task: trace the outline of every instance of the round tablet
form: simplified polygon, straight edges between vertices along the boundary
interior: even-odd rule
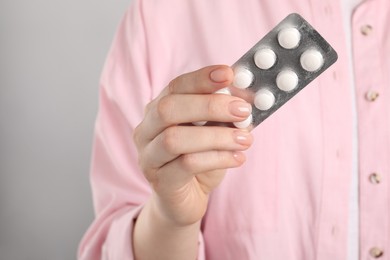
[[[296,88],[298,84],[298,77],[296,73],[294,71],[290,70],[283,70],[277,75],[276,80],[276,84],[278,88],[284,91],[290,91]]]
[[[292,49],[298,46],[301,38],[301,35],[299,31],[295,28],[284,28],[286,29],[282,29],[278,34],[278,41],[281,46],[286,49]]]
[[[193,125],[198,126],[203,126],[208,122],[206,121],[198,121],[196,122],[192,122]]]
[[[231,94],[228,88],[223,88],[221,89],[220,89],[213,93],[217,94],[220,94],[231,95]]]
[[[312,72],[319,70],[322,66],[324,62],[323,56],[322,55],[318,50],[310,49],[308,50],[307,50],[301,55],[300,59],[301,67],[307,71]]]
[[[260,89],[256,94],[254,99],[254,103],[257,109],[258,108],[260,110],[267,110],[271,108],[274,105],[275,101],[275,97],[272,92],[267,89]]]
[[[234,76],[233,85],[236,87],[242,89],[248,88],[251,84],[253,80],[254,76],[249,70],[242,68],[237,70],[236,71]]]
[[[238,128],[243,129],[248,127],[252,124],[253,118],[252,114],[250,114],[247,119],[244,120],[239,122],[235,122],[232,124]]]
[[[273,50],[266,48],[268,49],[261,49],[256,52],[254,56],[254,60],[257,67],[265,70],[271,68],[275,63],[277,58],[275,53]]]

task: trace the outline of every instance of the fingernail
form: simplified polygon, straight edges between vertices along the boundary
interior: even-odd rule
[[[221,68],[218,68],[210,73],[210,79],[215,82],[218,83],[224,82],[228,80],[228,74],[226,70]]]
[[[234,139],[236,143],[247,146],[248,144],[249,146],[252,142],[252,137],[249,131],[242,130],[238,130],[233,132]]]
[[[247,117],[251,114],[252,108],[250,104],[246,102],[235,100],[237,101],[232,101],[229,105],[229,110],[232,115],[240,117]]]
[[[236,161],[240,163],[241,163],[245,162],[246,158],[244,154],[241,152],[233,152],[233,156]]]

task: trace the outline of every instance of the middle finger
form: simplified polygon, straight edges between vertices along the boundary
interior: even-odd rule
[[[148,166],[152,168],[156,169],[180,156],[182,154],[196,153],[211,150],[218,150],[241,151],[248,149],[253,141],[252,135],[246,130],[224,127],[205,127],[183,126],[174,126],[166,129],[145,147],[143,154],[148,160]]]
[[[252,108],[250,104],[240,98],[227,95],[219,95],[215,94],[199,95],[169,95],[161,98],[156,105],[149,110],[142,123],[145,130],[144,134],[147,140],[152,140],[167,127],[179,124],[201,121],[226,122],[238,122],[246,119],[250,114]]]

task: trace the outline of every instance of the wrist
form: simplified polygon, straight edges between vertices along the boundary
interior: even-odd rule
[[[161,225],[171,229],[177,230],[198,229],[200,228],[201,219],[195,218],[188,218],[184,212],[180,214],[180,211],[176,212],[172,212],[166,204],[158,195],[154,193],[151,197],[148,203],[150,217]]]
[[[198,242],[200,230],[200,221],[187,225],[180,225],[166,217],[156,205],[155,206],[152,197],[146,204],[138,218],[137,218],[133,235],[134,237],[134,247],[136,259],[167,259],[172,260],[195,259],[198,251]]]

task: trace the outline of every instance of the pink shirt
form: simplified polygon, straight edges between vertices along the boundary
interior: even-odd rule
[[[340,1],[332,0],[212,0],[174,0],[168,1],[134,0],[120,26],[107,59],[101,80],[100,107],[96,124],[91,174],[96,219],[81,242],[78,259],[107,259],[122,260],[133,259],[131,235],[134,220],[150,194],[150,188],[137,166],[137,153],[132,141],[132,132],[142,119],[144,107],[175,76],[212,64],[232,64],[285,16],[292,12],[300,13],[329,41],[339,54],[339,61],[284,106],[254,130],[255,143],[247,153],[248,160],[243,167],[229,171],[221,185],[212,193],[209,208],[203,222],[198,259],[217,260],[265,259],[270,260],[343,260],[347,259],[348,239],[349,199],[353,169],[354,149],[358,148],[360,259],[374,259],[375,254],[384,259],[390,259],[390,31],[390,0],[365,0],[355,11],[352,18],[352,41],[356,91],[351,90],[349,59]],[[358,145],[354,147],[353,132],[358,127]],[[357,108],[357,127],[353,119]]]

